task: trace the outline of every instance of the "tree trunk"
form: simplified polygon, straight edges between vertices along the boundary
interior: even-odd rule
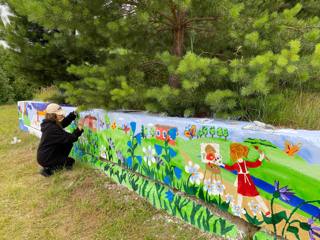
[[[185,32],[186,28],[185,23],[186,12],[178,9],[176,7],[172,7],[172,11],[174,22],[174,24],[172,29],[173,39],[172,54],[180,58],[183,56],[184,52],[184,44]],[[169,85],[173,88],[179,88],[181,85],[179,77],[177,75],[173,74],[174,75],[169,76]]]

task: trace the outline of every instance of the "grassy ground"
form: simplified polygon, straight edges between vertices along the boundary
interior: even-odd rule
[[[74,170],[69,172],[63,171],[49,178],[45,178],[39,175],[35,157],[38,139],[26,133],[21,132],[18,128],[16,105],[0,106],[0,116],[1,120],[0,131],[0,217],[0,239],[141,239],[213,239],[215,238],[198,230],[160,211],[156,210],[145,201],[126,189],[113,183],[106,177],[85,166],[77,164]],[[15,145],[10,145],[12,136],[17,136],[23,141]]]

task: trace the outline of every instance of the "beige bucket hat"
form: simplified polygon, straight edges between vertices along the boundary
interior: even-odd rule
[[[66,113],[65,112],[60,105],[54,103],[50,103],[46,108],[45,112],[50,114],[55,113],[53,114],[61,115],[65,116]]]

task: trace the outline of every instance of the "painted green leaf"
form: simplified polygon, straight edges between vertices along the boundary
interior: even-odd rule
[[[287,231],[293,233],[295,235],[296,239],[300,240],[299,233],[299,229],[298,228],[293,226],[289,226],[287,229]]]

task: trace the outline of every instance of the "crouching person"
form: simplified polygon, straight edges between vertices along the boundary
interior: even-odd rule
[[[73,133],[69,133],[64,130],[64,128],[71,124],[76,118],[76,113],[72,112],[66,117],[63,109],[57,104],[52,103],[47,106],[45,113],[45,118],[41,124],[41,130],[42,134],[40,142],[37,153],[37,161],[43,168],[40,173],[43,176],[47,177],[53,174],[55,170],[66,168],[66,169],[71,170],[75,160],[68,156],[72,148],[74,142],[76,142],[81,135],[83,131],[83,120],[79,121],[77,129],[75,129]]]

